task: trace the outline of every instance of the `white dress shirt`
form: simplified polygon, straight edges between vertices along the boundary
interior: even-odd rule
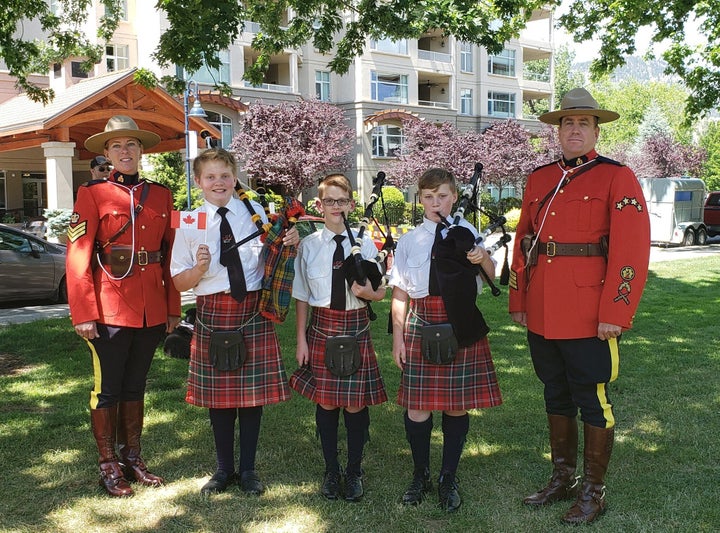
[[[207,220],[205,230],[189,229],[177,229],[171,259],[171,275],[174,276],[196,265],[196,251],[201,244],[207,244],[211,255],[210,266],[193,290],[196,295],[201,296],[230,291],[230,286],[227,268],[219,263],[220,253],[220,223],[222,218],[217,212],[218,206],[206,202],[192,213],[206,212]],[[259,259],[263,244],[259,236],[238,247],[248,292],[261,289],[264,272],[264,263]],[[230,223],[236,243],[259,230],[251,218],[251,214],[242,201],[234,197],[226,205],[229,211],[225,216]],[[262,205],[251,201],[253,208],[261,217],[263,222],[268,222]]]
[[[302,239],[298,248],[298,254],[295,260],[295,275],[293,283],[292,296],[298,300],[308,302],[311,307],[329,307],[331,298],[331,287],[333,255],[337,245],[333,239],[336,234],[325,227]],[[377,257],[378,251],[372,239],[368,236],[363,236],[361,244],[361,254],[364,259],[373,260]],[[359,309],[366,306],[366,303],[358,299],[349,289],[346,282],[346,310]],[[346,259],[350,253],[351,245],[346,234],[343,243]]]
[[[401,237],[398,241],[394,256],[393,265],[388,283],[390,286],[397,287],[407,293],[410,298],[417,299],[429,296],[429,277],[431,253],[435,238],[437,223],[424,217],[423,223]],[[468,228],[477,239],[479,234],[476,228],[464,219],[460,219],[460,226]],[[479,274],[477,277],[478,293],[482,290],[482,280]],[[443,230],[443,236],[446,235],[447,230]]]

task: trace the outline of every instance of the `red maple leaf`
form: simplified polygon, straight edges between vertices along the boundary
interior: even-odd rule
[[[190,225],[194,224],[194,223],[196,219],[191,215],[189,214],[182,218],[183,223]]]

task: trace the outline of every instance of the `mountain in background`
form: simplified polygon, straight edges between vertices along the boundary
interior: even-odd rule
[[[650,60],[646,60],[641,57],[635,56],[631,56],[626,59],[626,64],[616,69],[612,74],[611,79],[618,82],[631,79],[641,81],[679,82],[678,76],[669,76],[663,72],[668,64],[663,60],[658,59]],[[573,64],[572,70],[580,72],[587,76],[589,72],[590,61],[586,61]]]

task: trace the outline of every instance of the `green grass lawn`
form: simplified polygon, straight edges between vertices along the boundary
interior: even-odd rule
[[[265,408],[257,466],[269,490],[260,498],[244,496],[237,488],[212,498],[203,498],[198,491],[214,470],[214,447],[206,410],[184,403],[187,363],[158,353],[149,376],[143,454],[151,469],[169,482],[160,489],[138,487],[132,499],[110,499],[97,486],[97,454],[89,427],[88,399],[92,381],[89,353],[65,318],[0,328],[0,531],[84,532],[89,531],[387,532],[452,531],[567,531],[559,521],[569,502],[537,510],[524,507],[520,500],[544,484],[550,473],[549,450],[541,386],[531,367],[523,330],[513,325],[507,314],[507,288],[495,299],[486,290],[479,301],[491,329],[490,340],[504,400],[502,407],[471,413],[471,429],[458,474],[464,504],[457,514],[447,515],[439,510],[435,494],[418,508],[404,508],[398,501],[411,477],[412,465],[403,429],[402,411],[394,402],[400,373],[392,362],[390,337],[386,334],[388,302],[373,305],[380,318],[372,324],[374,341],[391,402],[371,408],[371,439],[365,453],[366,495],[361,503],[327,502],[317,493],[324,468],[314,428],[314,404],[295,394],[289,402]],[[620,378],[608,388],[617,419],[616,442],[607,479],[608,512],[592,528],[596,531],[720,531],[720,365],[719,314],[720,260],[716,257],[655,263],[633,330],[622,339]],[[288,372],[294,371],[294,317],[278,328]],[[432,452],[433,474],[437,474],[441,451],[440,417],[436,415]],[[345,458],[344,430],[341,422],[340,455]]]

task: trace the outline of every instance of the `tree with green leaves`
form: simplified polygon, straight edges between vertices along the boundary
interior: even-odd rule
[[[150,164],[150,169],[143,171],[144,176],[169,188],[173,193],[174,207],[179,210],[187,209],[187,194],[188,188],[184,160],[184,156],[178,151],[153,154],[149,154],[146,156]],[[202,201],[201,192],[197,187],[193,187],[191,190],[193,208],[199,206]]]
[[[666,73],[680,77],[688,88],[686,111],[688,121],[703,115],[720,105],[720,8],[717,1],[686,1],[652,2],[632,0],[573,0],[567,13],[559,18],[560,25],[573,35],[576,42],[599,40],[601,44],[599,57],[591,63],[591,73],[595,79],[612,72],[615,68],[625,63],[625,58],[636,53],[636,37],[641,29],[650,29],[652,44],[671,43],[661,55],[668,64]],[[689,42],[687,29],[692,24],[697,25],[700,42],[696,44]]]
[[[46,104],[55,97],[52,89],[36,85],[30,78],[33,74],[47,74],[52,64],[73,56],[86,58],[82,65],[84,69],[89,70],[102,59],[105,41],[110,40],[118,24],[121,0],[100,0],[105,7],[105,14],[99,21],[97,40],[83,34],[81,30],[82,24],[86,21],[89,10],[95,3],[91,0],[58,0],[55,14],[46,0],[4,0],[0,12],[0,65],[4,63],[11,77],[15,78],[17,88],[25,92],[33,100]],[[45,39],[26,39],[23,29],[27,23],[37,23],[42,31],[47,35]]]
[[[720,190],[720,123],[714,121],[707,124],[706,130],[700,139],[700,144],[707,154],[707,158],[704,164],[702,175],[708,190]]]

